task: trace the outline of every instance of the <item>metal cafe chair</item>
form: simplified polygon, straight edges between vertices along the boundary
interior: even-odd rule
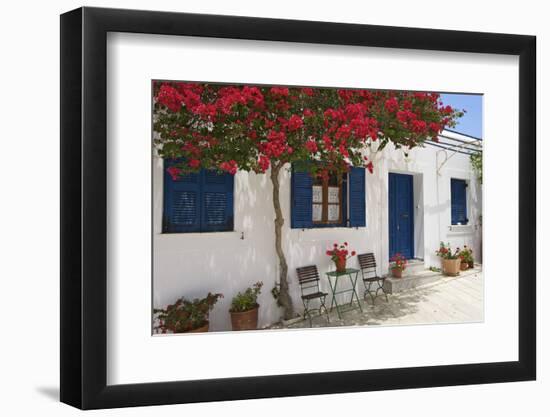
[[[304,307],[304,319],[308,318],[309,320],[310,328],[312,325],[312,317],[311,312],[317,310],[320,316],[324,310],[327,318],[327,322],[330,322],[328,309],[326,308],[325,301],[328,293],[321,291],[319,285],[320,277],[316,266],[314,265],[296,268],[297,275],[301,291],[301,297]],[[310,308],[309,305],[310,301],[314,300],[319,298],[319,308]]]
[[[364,296],[365,299],[369,295],[374,306],[375,299],[378,295],[380,290],[385,296],[387,303],[388,299],[387,294],[384,288],[384,284],[385,278],[377,276],[376,267],[376,261],[373,253],[367,253],[363,254],[359,254],[358,259],[365,289]],[[376,283],[376,287],[373,291],[372,285]]]

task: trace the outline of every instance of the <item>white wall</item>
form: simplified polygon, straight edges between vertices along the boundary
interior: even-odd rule
[[[267,175],[241,172],[235,176],[234,232],[161,234],[162,217],[163,163],[157,156],[154,162],[154,307],[163,307],[183,295],[189,298],[202,297],[208,292],[221,292],[225,296],[214,308],[210,316],[211,330],[231,330],[228,310],[233,296],[260,279],[265,284],[259,300],[260,308],[259,327],[278,321],[281,313],[270,292],[278,278],[278,263],[274,248],[274,233],[271,183]],[[281,201],[285,222],[283,230],[283,245],[289,267],[290,290],[297,313],[302,311],[300,291],[295,274],[295,268],[316,263],[321,275],[334,267],[325,252],[335,242],[348,242],[351,248],[359,253],[374,252],[379,266],[378,273],[387,274],[389,260],[388,219],[388,171],[414,174],[415,212],[415,257],[425,258],[425,267],[440,265],[435,253],[441,240],[456,246],[468,245],[473,247],[477,257],[480,252],[479,240],[480,230],[473,225],[450,228],[450,177],[467,179],[471,185],[468,189],[468,208],[471,212],[470,218],[474,219],[481,208],[477,195],[479,187],[473,175],[468,157],[455,153],[437,172],[445,151],[429,146],[412,150],[407,159],[401,151],[388,146],[376,156],[374,174],[366,173],[367,228],[290,229],[290,173],[288,168],[281,173]],[[321,283],[325,291],[330,292],[324,276]],[[355,257],[349,261],[352,266],[357,262]]]

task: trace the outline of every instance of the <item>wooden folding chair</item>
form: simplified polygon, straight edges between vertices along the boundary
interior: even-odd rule
[[[380,290],[385,296],[387,302],[388,300],[387,294],[384,288],[384,284],[385,278],[377,276],[376,267],[376,261],[373,253],[366,253],[364,254],[359,254],[358,259],[365,289],[364,296],[365,299],[369,295],[374,306],[375,299],[378,295]],[[373,283],[377,285],[376,289],[373,292],[372,287]]]
[[[301,291],[301,297],[304,307],[304,319],[309,318],[310,328],[312,325],[312,317],[311,312],[317,310],[320,316],[324,310],[327,318],[327,322],[330,322],[328,309],[326,308],[325,301],[328,293],[320,291],[319,281],[320,280],[317,268],[315,265],[296,268],[297,275]],[[314,300],[318,298],[320,303],[319,308],[310,309],[309,305],[310,301]]]

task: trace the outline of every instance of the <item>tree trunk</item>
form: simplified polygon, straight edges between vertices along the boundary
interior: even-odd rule
[[[280,189],[279,180],[279,174],[283,164],[281,163],[276,165],[272,165],[271,172],[271,179],[273,187],[273,204],[275,212],[275,247],[279,262],[279,270],[280,292],[278,301],[284,310],[284,319],[290,319],[294,317],[294,313],[292,301],[289,293],[289,289],[287,277],[288,273],[288,267],[282,245],[282,229],[284,222],[283,214],[281,208],[279,194]]]

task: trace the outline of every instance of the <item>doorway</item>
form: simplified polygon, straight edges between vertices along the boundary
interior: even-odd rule
[[[413,176],[406,174],[389,173],[389,254],[390,258],[398,252],[408,259],[414,258],[414,207],[413,202],[414,198],[413,189]]]

